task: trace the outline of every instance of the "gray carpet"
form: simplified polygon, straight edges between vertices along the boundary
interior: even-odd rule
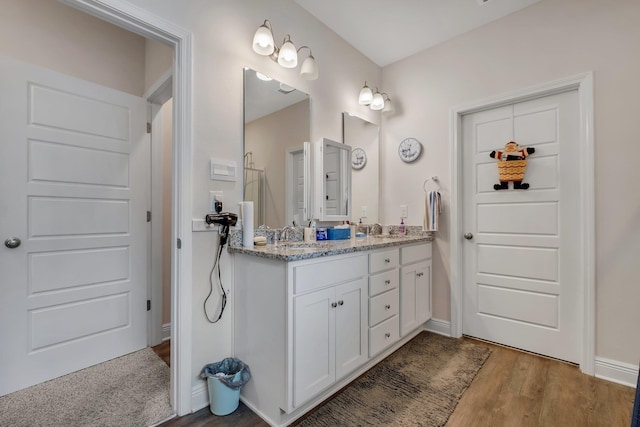
[[[165,419],[172,414],[169,398],[169,385],[170,369],[149,347],[113,360],[4,396],[0,398],[0,426],[24,427],[93,426],[145,427]]]
[[[427,332],[423,332],[407,344],[360,377],[323,406],[303,420],[299,425],[304,427],[317,426],[367,426],[371,425],[398,426],[444,426],[459,400],[491,352],[489,348],[461,340],[449,338]]]

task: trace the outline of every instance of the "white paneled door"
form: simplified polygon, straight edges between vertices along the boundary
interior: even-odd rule
[[[582,283],[578,248],[581,240],[577,218],[579,213],[579,115],[577,90],[462,116],[463,145],[463,231],[465,235],[463,246],[464,277],[463,282],[463,334],[469,335],[580,364],[582,328]],[[536,151],[528,157],[524,181],[530,185],[528,189],[514,189],[510,182],[509,189],[496,190],[493,185],[499,183],[497,160],[489,156],[493,150],[502,150],[508,141],[515,141],[522,147],[533,147]]]
[[[146,216],[149,181],[149,146],[145,123],[146,103],[140,98],[37,67],[0,57],[0,235],[2,240],[16,238],[0,248],[0,396],[146,347],[147,228]]]

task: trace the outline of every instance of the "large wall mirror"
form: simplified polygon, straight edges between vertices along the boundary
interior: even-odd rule
[[[353,169],[351,174],[353,207],[351,211],[351,221],[357,223],[361,217],[364,223],[379,223],[379,126],[361,118],[347,113],[343,113],[343,142],[351,146],[353,151],[352,158]]]
[[[247,68],[244,72],[244,154],[243,200],[254,202],[254,226],[267,225],[272,228],[279,228],[286,225],[305,223],[307,220],[303,205],[305,183],[304,150],[304,143],[310,140],[310,102],[309,95],[269,77]]]

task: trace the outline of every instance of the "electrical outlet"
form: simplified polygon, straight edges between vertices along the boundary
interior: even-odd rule
[[[367,218],[365,217],[369,216],[367,214],[367,206],[362,206],[361,209],[361,217]]]
[[[400,205],[400,217],[405,219],[408,218],[408,206],[406,205]]]
[[[215,213],[215,203],[216,201],[223,202],[223,191],[210,191],[209,198],[209,212],[213,213],[214,211]]]

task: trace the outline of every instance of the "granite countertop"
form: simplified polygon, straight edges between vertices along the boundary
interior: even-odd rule
[[[299,241],[281,242],[277,244],[269,244],[265,246],[254,246],[253,248],[238,246],[228,246],[229,253],[234,253],[250,255],[284,261],[294,261],[364,251],[415,243],[428,242],[433,240],[432,234],[420,234],[422,235],[392,236],[370,236],[362,238],[342,240],[332,240],[313,242],[303,242]]]

